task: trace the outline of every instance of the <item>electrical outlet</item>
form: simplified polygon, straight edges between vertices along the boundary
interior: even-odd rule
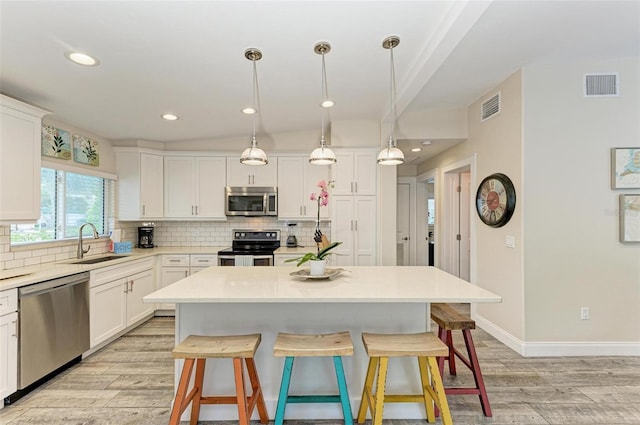
[[[581,307],[581,320],[589,320],[590,318],[590,314],[589,307]]]

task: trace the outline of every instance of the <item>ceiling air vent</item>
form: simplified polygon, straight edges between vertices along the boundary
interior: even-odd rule
[[[481,121],[484,121],[499,113],[501,108],[500,96],[500,92],[499,92],[486,101],[482,103],[481,110]]]
[[[584,75],[584,97],[615,97],[619,96],[619,73],[593,73]]]

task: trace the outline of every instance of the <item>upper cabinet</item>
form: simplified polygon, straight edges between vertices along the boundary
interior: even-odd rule
[[[311,192],[319,193],[320,189],[316,185],[321,180],[329,181],[330,169],[328,165],[313,165],[308,162],[308,156],[283,157],[278,157],[278,218],[283,219],[317,219],[317,202],[309,200]],[[329,210],[326,206],[320,209],[320,219],[329,219]]]
[[[267,165],[256,166],[241,164],[238,157],[227,157],[227,174],[226,176],[227,186],[245,187],[246,186],[276,186],[277,182],[278,158],[274,157],[270,157]]]
[[[43,116],[50,112],[29,105],[0,94],[1,109],[0,116],[0,224],[35,222],[40,218],[41,121]]]
[[[332,167],[332,178],[335,182],[332,192],[335,195],[376,195],[376,175],[377,169],[376,154],[374,151],[356,150],[341,150],[335,149],[337,161]]]
[[[164,158],[165,188],[165,218],[200,219],[225,219],[224,200],[224,192],[226,172],[226,157],[208,157],[168,156]]]
[[[119,220],[142,220],[163,218],[164,197],[163,192],[163,178],[164,160],[163,156],[123,148],[116,150],[116,165],[118,177],[117,203]]]

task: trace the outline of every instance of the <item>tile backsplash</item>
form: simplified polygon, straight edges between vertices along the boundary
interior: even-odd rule
[[[281,231],[281,242],[284,247],[289,231],[289,227],[285,221],[279,221],[275,218],[258,217],[252,218],[241,218],[231,217],[226,221],[215,222],[175,221],[155,222],[154,243],[160,247],[226,247],[231,245],[232,235],[232,229],[276,229]],[[10,242],[10,226],[0,226],[0,270],[16,268],[66,260],[76,257],[77,241],[71,241],[67,243],[53,242],[33,245],[33,249],[22,247],[12,250]],[[313,238],[316,223],[307,221],[299,221],[293,229],[299,245],[312,248],[315,244]],[[134,247],[137,242],[137,227],[143,225],[143,222],[116,222],[115,227],[124,230],[123,241],[131,241]],[[109,240],[94,241],[85,238],[85,246],[91,245],[91,250],[87,255],[101,254],[108,252]],[[320,227],[330,240],[330,222],[322,222]]]

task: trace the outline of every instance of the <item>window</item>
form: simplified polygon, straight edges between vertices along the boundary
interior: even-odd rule
[[[110,188],[110,180],[99,177],[73,173],[54,169],[41,168],[41,216],[36,224],[17,224],[11,226],[11,243],[15,244],[58,240],[70,238],[77,238],[80,225],[86,222],[92,222],[100,234],[107,234],[107,217]]]

